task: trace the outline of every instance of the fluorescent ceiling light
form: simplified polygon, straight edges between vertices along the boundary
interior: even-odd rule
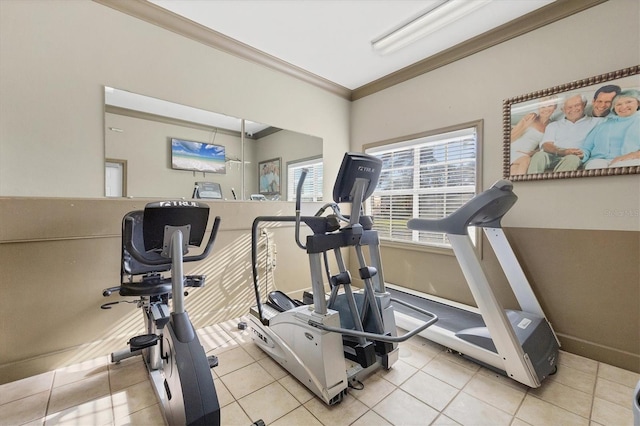
[[[446,1],[417,18],[386,35],[372,41],[372,46],[374,50],[383,55],[394,52],[448,25],[487,4],[493,0],[446,0]]]

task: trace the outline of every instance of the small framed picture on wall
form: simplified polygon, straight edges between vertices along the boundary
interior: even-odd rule
[[[281,158],[276,158],[259,162],[258,165],[259,193],[265,195],[281,195],[280,182],[281,174]]]

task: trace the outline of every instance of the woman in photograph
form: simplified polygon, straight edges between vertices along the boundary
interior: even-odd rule
[[[612,101],[612,111],[603,122],[598,125],[587,135],[583,148],[584,156],[582,160],[585,165],[585,169],[596,169],[613,167],[636,166],[640,165],[640,92],[635,89],[627,89],[620,92]]]
[[[537,113],[533,112],[526,114],[511,130],[510,171],[510,175],[518,175],[526,173],[532,156],[539,148],[545,129],[557,107],[557,97],[548,97],[541,100],[539,104]]]

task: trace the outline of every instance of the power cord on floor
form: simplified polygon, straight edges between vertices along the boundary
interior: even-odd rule
[[[348,387],[355,390],[363,390],[364,388],[364,384],[360,381],[356,379],[349,380]],[[354,384],[355,383],[359,386],[354,386]]]

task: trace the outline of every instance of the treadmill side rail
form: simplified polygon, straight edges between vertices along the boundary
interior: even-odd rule
[[[512,327],[504,309],[496,297],[483,271],[480,263],[475,253],[473,245],[468,235],[460,235],[448,234],[449,239],[471,291],[485,322],[499,355],[504,361],[504,369],[508,376],[531,387],[537,387],[541,384],[530,361],[524,351]]]
[[[507,239],[502,228],[482,228],[489,241],[518,301],[521,310],[535,314],[541,317],[545,317],[544,312],[535,295],[528,280],[517,259],[510,244]]]

